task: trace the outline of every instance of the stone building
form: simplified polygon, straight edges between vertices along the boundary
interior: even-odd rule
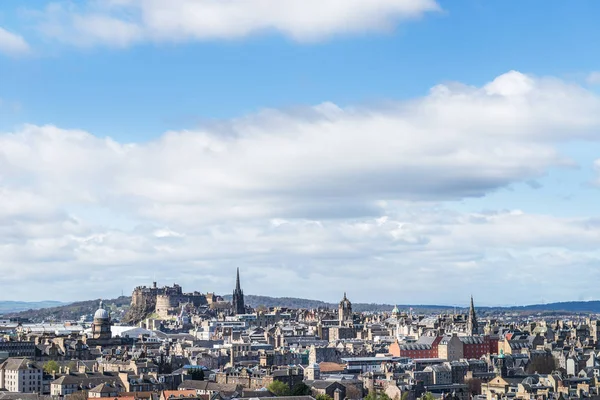
[[[149,315],[153,313],[157,314],[160,318],[167,319],[176,317],[182,304],[191,304],[196,307],[207,305],[210,299],[211,303],[219,299],[212,293],[208,296],[198,292],[184,293],[180,285],[176,284],[171,286],[158,287],[154,281],[152,287],[140,286],[135,288],[133,292],[130,309],[124,319],[126,322],[139,322]]]
[[[462,359],[464,356],[463,347],[463,343],[455,332],[452,336],[447,336],[443,338],[439,344],[438,349],[438,357],[450,361],[456,361]]]
[[[316,363],[312,364],[311,364],[304,369],[304,375],[306,380],[319,380],[321,375],[321,372],[320,365]]]
[[[100,301],[100,305],[98,310],[94,313],[94,319],[92,325],[92,339],[99,341],[104,341],[112,339],[111,326],[112,325],[109,312],[104,308],[102,300]]]
[[[42,393],[42,385],[43,371],[41,366],[26,358],[9,358],[0,365],[0,389],[4,389],[9,392],[32,393]]]
[[[268,387],[273,381],[279,381],[284,383],[291,389],[297,384],[304,380],[304,373],[299,367],[292,367],[275,370],[270,373],[263,370],[251,370],[244,368],[238,370],[232,369],[226,372],[220,372],[215,375],[215,381],[220,384],[230,384],[239,385],[245,388],[254,389],[260,389],[264,387]]]
[[[33,358],[36,354],[36,344],[32,341],[10,340],[0,341],[0,352],[7,352],[9,357],[29,357]]]
[[[340,396],[343,400],[346,396],[346,387],[339,382],[326,380],[317,380],[313,382],[308,382],[311,389],[312,395],[315,397],[319,395],[326,395],[333,399],[336,391],[340,391]]]

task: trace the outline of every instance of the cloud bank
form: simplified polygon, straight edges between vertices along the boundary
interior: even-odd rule
[[[17,34],[0,27],[0,53],[1,53],[13,56],[26,54],[30,52],[30,46],[23,37]]]
[[[0,135],[0,259],[16,274],[0,283],[0,292],[13,288],[16,279],[28,279],[41,298],[70,299],[107,293],[150,281],[154,272],[164,283],[185,279],[190,289],[228,291],[232,283],[226,272],[242,267],[246,292],[331,299],[331,286],[354,293],[354,301],[443,302],[456,297],[456,285],[468,285],[486,304],[511,303],[512,292],[495,292],[508,284],[528,290],[518,301],[535,302],[546,296],[541,288],[531,288],[532,276],[565,277],[564,299],[575,299],[596,289],[575,284],[570,288],[565,273],[595,274],[600,223],[593,219],[562,218],[503,210],[480,213],[453,212],[453,201],[487,194],[517,182],[531,182],[552,167],[573,165],[558,149],[562,142],[600,139],[600,98],[578,86],[550,78],[538,78],[511,70],[479,88],[456,84],[437,85],[425,97],[376,108],[341,108],[330,102],[293,111],[270,110],[224,122],[218,126],[170,132],[149,143],[121,143],[83,131],[49,126],[26,125],[16,131]],[[61,297],[48,292],[40,270],[53,271]]]
[[[72,3],[51,3],[44,11],[37,13],[41,23],[40,27],[47,36],[69,43],[82,46],[104,45],[113,46],[127,46],[141,42],[176,42],[196,40],[235,39],[266,32],[277,32],[298,42],[313,42],[336,36],[393,30],[400,21],[420,17],[426,13],[441,10],[435,0],[286,0],[232,0],[226,1],[204,0],[173,0],[166,2],[159,0],[112,0],[100,2],[89,1],[78,7]]]

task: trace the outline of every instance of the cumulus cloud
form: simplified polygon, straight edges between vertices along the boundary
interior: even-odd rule
[[[594,71],[589,74],[587,78],[587,82],[592,85],[599,85],[600,83],[600,71]]]
[[[548,297],[546,285],[531,286],[531,282],[550,277],[564,282],[559,300],[578,298],[582,293],[593,297],[595,287],[574,283],[572,276],[579,274],[589,277],[591,283],[598,274],[596,245],[600,237],[600,224],[590,219],[571,219],[511,212],[488,214],[458,213],[436,207],[405,205],[400,208],[385,208],[385,217],[319,221],[298,219],[241,221],[230,220],[192,228],[183,228],[184,234],[167,227],[140,227],[126,231],[100,227],[83,227],[76,220],[66,224],[57,220],[53,228],[29,233],[32,237],[27,240],[9,241],[15,230],[4,226],[0,245],[3,267],[15,271],[0,283],[3,293],[16,293],[21,287],[14,283],[28,281],[28,287],[22,293],[34,293],[43,298],[50,296],[67,299],[116,295],[156,276],[159,282],[181,282],[186,289],[225,292],[232,290],[235,267],[241,266],[245,291],[250,293],[317,298],[335,301],[337,293],[325,288],[336,287],[348,291],[354,300],[407,303],[447,303],[456,300],[456,287],[469,287],[482,304],[513,304],[513,290],[520,290],[519,302],[535,302]],[[50,292],[46,285],[49,278],[56,284]],[[52,277],[39,273],[52,270]],[[169,235],[157,234],[168,230]]]
[[[30,52],[30,46],[23,37],[17,34],[0,27],[0,53],[11,55],[21,55],[26,54]]]
[[[78,45],[90,45],[101,44],[113,46],[126,46],[140,41],[175,42],[192,40],[233,39],[271,31],[278,32],[297,41],[316,41],[338,35],[354,34],[363,32],[392,30],[400,20],[416,18],[428,12],[438,11],[439,7],[435,0],[288,0],[241,0],[225,1],[203,0],[174,0],[167,2],[160,0],[112,0],[103,2],[88,1],[83,7],[77,7],[70,3],[51,3],[42,14],[42,31],[49,36]]]
[[[454,296],[453,282],[489,283],[489,276],[500,267],[503,271],[493,285],[529,285],[528,278],[548,269],[559,275],[576,270],[583,272],[599,259],[595,251],[600,225],[591,219],[566,219],[511,211],[480,214],[452,212],[452,201],[486,194],[516,182],[532,182],[551,167],[571,164],[558,150],[561,142],[599,139],[600,98],[580,87],[554,79],[539,78],[511,71],[478,88],[456,84],[436,85],[426,97],[377,108],[343,108],[327,103],[291,112],[271,110],[221,123],[219,127],[167,132],[159,139],[145,143],[122,143],[81,131],[48,126],[26,125],[14,132],[0,135],[0,219],[4,234],[0,236],[0,257],[24,279],[46,264],[82,285],[64,286],[63,296],[80,297],[85,293],[114,290],[114,282],[98,283],[125,270],[129,278],[118,279],[127,291],[157,270],[159,280],[173,282],[185,276],[190,289],[225,291],[232,285],[225,272],[244,267],[248,293],[320,297],[325,287],[341,287],[356,291],[355,301],[443,302]],[[486,286],[483,302],[511,302]],[[537,292],[533,289],[523,301],[536,301]],[[580,286],[561,292],[575,297]],[[361,286],[378,294],[366,298]],[[433,276],[440,287],[430,288]]]

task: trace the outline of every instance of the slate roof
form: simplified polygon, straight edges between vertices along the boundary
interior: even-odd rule
[[[112,384],[114,386],[118,388],[122,388],[122,383],[117,373],[112,373],[108,372],[106,373],[74,373],[61,376],[50,383],[53,385],[78,385],[84,388],[86,387],[90,389],[104,383]]]
[[[405,344],[400,346],[400,349],[403,350],[407,351],[414,350],[431,350],[432,346],[428,344],[412,343],[410,344]]]
[[[40,395],[36,393],[18,393],[4,392],[0,392],[0,399],[3,400],[52,400],[54,397]]]
[[[197,395],[195,390],[166,390],[162,392],[162,398],[164,399],[175,398],[197,398]]]
[[[422,344],[432,346],[438,337],[436,336],[429,336],[425,335],[427,336],[422,336],[418,339],[416,343],[418,344]]]
[[[314,380],[310,386],[315,389],[323,390],[336,383],[336,381],[330,381],[318,380]]]
[[[275,395],[274,394],[268,390],[249,390],[244,389],[242,393],[241,399],[242,398],[255,398],[272,397]]]
[[[29,359],[25,358],[9,358],[0,365],[0,369],[7,370],[17,370],[38,369],[43,369],[34,362]]]
[[[229,384],[221,384],[214,382],[206,381],[190,380],[186,380],[179,385],[178,389],[181,390],[190,389],[206,391],[227,391],[232,392],[237,391],[241,393],[242,389],[241,385]]]
[[[485,342],[484,341],[483,337],[477,336],[459,336],[459,338],[463,343],[464,344],[482,344]]]
[[[118,392],[118,390],[115,386],[104,383],[102,383],[89,390],[90,393],[111,393]]]

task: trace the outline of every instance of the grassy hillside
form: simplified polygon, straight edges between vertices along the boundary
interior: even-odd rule
[[[38,309],[63,306],[67,304],[62,302],[52,301],[28,302],[18,301],[0,301],[0,315],[8,313],[12,313],[34,309],[32,310]]]
[[[99,305],[100,299],[76,302],[64,305],[57,306],[39,309],[35,309],[31,308],[27,310],[18,312],[9,312],[3,313],[3,317],[16,317],[30,320],[36,322],[46,321],[77,320],[83,315],[92,314],[98,309]],[[113,313],[114,317],[119,317],[124,309],[128,307],[132,298],[126,296],[122,296],[116,299],[104,300],[105,307]]]
[[[99,299],[65,304],[57,302],[41,302],[37,303],[15,302],[0,302],[0,315],[28,319],[35,322],[61,320],[77,320],[83,315],[93,314],[98,307]],[[508,312],[531,313],[543,312],[568,313],[600,313],[600,301],[589,301],[585,302],[578,301],[532,305],[517,307],[477,307],[478,313],[485,315],[494,312]],[[261,306],[272,307],[302,308],[306,309],[317,308],[324,308],[337,309],[337,303],[331,303],[315,300],[287,297],[278,298],[266,296],[245,295],[246,304],[255,307]],[[104,300],[105,305],[111,312],[114,318],[121,319],[129,307],[131,298],[127,296],[122,296],[116,299]],[[414,313],[431,313],[446,312],[454,307],[435,305],[397,305],[402,310],[413,308]],[[391,311],[395,305],[385,304],[354,303],[353,308],[355,312],[376,311]],[[231,294],[223,297],[230,302]],[[464,308],[457,311],[464,311]]]

